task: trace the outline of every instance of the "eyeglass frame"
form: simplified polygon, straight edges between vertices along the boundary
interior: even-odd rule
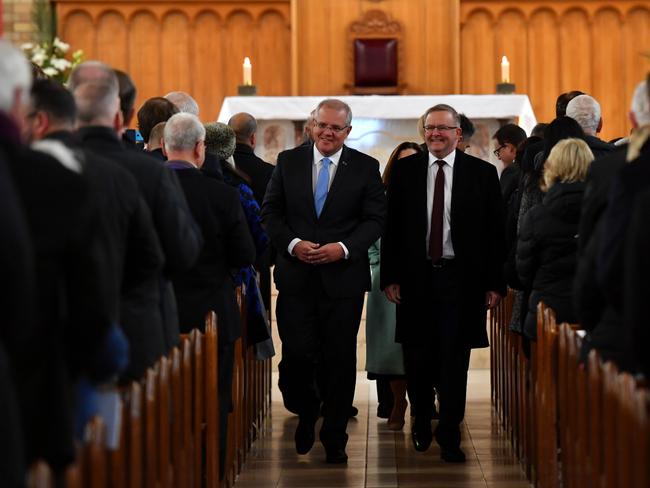
[[[500,157],[500,152],[507,147],[508,143],[501,144],[498,148],[493,151],[494,156],[498,158]]]
[[[350,127],[350,125],[342,126],[344,127],[335,126],[314,120],[313,125],[314,128],[318,128],[320,130],[330,130],[334,133],[341,133]]]
[[[439,132],[444,132],[457,129],[459,128],[458,126],[436,125],[426,125],[428,126],[423,126],[423,130],[430,133],[436,130]]]

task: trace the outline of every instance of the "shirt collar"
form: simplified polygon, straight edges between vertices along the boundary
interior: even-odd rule
[[[171,169],[175,170],[186,169],[198,169],[197,166],[192,163],[188,161],[182,160],[170,160],[172,161],[167,161],[167,166]]]
[[[443,158],[441,159],[448,165],[452,168],[453,168],[455,160],[456,152],[456,150],[453,150],[453,151]],[[430,167],[435,164],[435,162],[439,160],[440,159],[435,156],[430,152],[428,152],[429,156],[428,162],[428,166]]]
[[[317,148],[315,143],[313,146],[313,163],[316,164],[327,156],[322,155]],[[341,157],[343,148],[342,146],[337,152],[332,155],[328,157],[330,159],[331,163],[337,166]]]

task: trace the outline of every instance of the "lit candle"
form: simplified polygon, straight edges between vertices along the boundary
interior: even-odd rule
[[[245,57],[243,65],[243,85],[249,86],[252,85],[252,66],[249,57]]]
[[[502,83],[510,83],[510,64],[505,54],[502,58],[501,65],[501,77]]]

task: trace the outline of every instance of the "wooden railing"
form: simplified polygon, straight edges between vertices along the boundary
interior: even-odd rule
[[[271,360],[256,361],[252,345],[246,344],[245,333],[246,316],[242,313],[245,338],[237,340],[233,386],[233,412],[229,415],[228,442],[224,481],[219,481],[219,428],[217,318],[212,312],[207,318],[204,332],[195,329],[190,334],[182,335],[180,345],[150,368],[141,381],[132,383],[120,391],[122,419],[117,450],[110,450],[105,447],[106,429],[102,418],[94,418],[89,423],[75,463],[65,473],[65,488],[171,488],[232,487],[242,467],[252,442],[261,433],[271,400]],[[49,488],[55,484],[45,463],[36,463],[28,472],[28,487]],[[237,295],[241,310],[245,310],[245,294],[239,290]]]
[[[511,440],[513,449],[531,482],[538,488],[623,488],[647,488],[650,484],[650,395],[646,384],[627,373],[619,372],[613,362],[603,363],[596,351],[591,351],[587,365],[580,364],[581,334],[578,326],[564,323],[558,325],[553,311],[540,304],[537,311],[538,325],[537,340],[532,346],[529,359],[524,353],[520,336],[508,330],[513,300],[510,294],[491,315],[491,334],[492,396],[495,409],[501,425]]]

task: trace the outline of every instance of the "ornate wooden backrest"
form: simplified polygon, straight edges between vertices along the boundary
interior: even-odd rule
[[[345,87],[353,94],[401,94],[406,86],[402,82],[402,53],[403,49],[402,28],[399,22],[390,19],[386,13],[380,10],[369,10],[363,14],[362,18],[351,23],[348,31],[349,45],[348,66],[348,82]]]

